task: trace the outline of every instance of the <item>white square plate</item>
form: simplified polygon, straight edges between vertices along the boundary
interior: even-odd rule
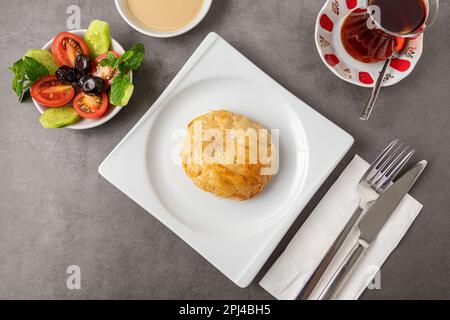
[[[202,255],[241,288],[249,285],[290,226],[319,187],[352,145],[353,138],[286,90],[253,64],[215,33],[211,33],[204,40],[186,64],[150,109],[103,162],[99,168],[100,174],[168,227]],[[262,193],[247,201],[239,201],[220,199],[197,188],[185,174],[179,161],[179,142],[189,122],[197,116],[218,109],[226,109],[248,116],[270,129],[279,129],[279,171]]]

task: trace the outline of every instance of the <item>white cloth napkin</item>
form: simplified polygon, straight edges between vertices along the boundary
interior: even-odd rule
[[[260,285],[277,299],[288,300],[296,299],[304,286],[344,227],[358,205],[357,185],[364,172],[370,167],[368,163],[356,155],[314,210],[289,244],[286,249],[260,282]],[[377,275],[378,270],[403,237],[423,207],[419,202],[407,194],[401,202],[370,247],[337,297],[337,299],[358,299],[369,284],[373,287],[382,286],[382,276]],[[312,293],[309,299],[316,299],[324,287],[352,246],[358,235],[355,231],[352,232]]]

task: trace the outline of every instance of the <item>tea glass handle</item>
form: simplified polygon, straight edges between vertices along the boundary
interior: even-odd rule
[[[366,105],[362,111],[360,115],[360,119],[363,120],[369,120],[371,114],[376,102],[379,93],[386,73],[387,69],[391,62],[392,58],[388,58],[385,62],[385,63],[380,73],[376,83],[372,91],[372,93]]]

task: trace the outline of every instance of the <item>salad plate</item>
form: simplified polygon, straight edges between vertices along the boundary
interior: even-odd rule
[[[99,173],[107,180],[168,227],[241,288],[249,285],[294,221],[319,187],[353,144],[353,137],[325,118],[285,89],[252,63],[217,34],[211,32],[197,49],[178,74],[149,110],[99,166]],[[279,157],[279,170],[265,190],[248,201],[238,201],[218,198],[195,187],[183,171],[179,155],[181,141],[188,123],[198,115],[217,109],[225,109],[250,117],[267,128],[278,131],[277,153]]]
[[[71,129],[88,129],[96,127],[101,125],[112,119],[121,110],[122,106],[115,106],[110,104],[107,111],[101,118],[97,119],[89,119],[83,118],[78,122],[65,127]],[[111,38],[111,50],[116,52],[117,54],[122,55],[125,51],[123,47],[115,40]],[[39,103],[33,98],[32,98],[34,105],[42,115],[47,108]],[[79,30],[73,30],[68,32],[72,33],[82,38],[88,29],[81,29]],[[53,39],[52,39],[41,49],[47,50],[51,50]],[[128,74],[132,83],[132,72],[131,69]]]
[[[384,62],[372,63],[364,63],[355,59],[347,52],[342,43],[340,30],[345,19],[350,12],[356,9],[358,2],[355,0],[327,0],[317,16],[315,31],[315,41],[318,52],[324,63],[335,75],[344,80],[353,84],[364,87],[373,87],[380,71],[383,67]],[[423,50],[423,33],[418,37],[409,41],[408,47],[402,55],[392,61],[387,71],[382,86],[388,86],[393,85],[404,79],[411,73],[421,57]]]

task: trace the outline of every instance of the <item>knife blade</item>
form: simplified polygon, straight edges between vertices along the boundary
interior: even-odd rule
[[[341,264],[325,288],[319,296],[320,300],[336,298],[338,294],[350,276],[355,266],[371,244],[375,239],[385,224],[389,219],[403,198],[408,192],[417,180],[427,165],[427,161],[423,160],[418,163],[401,176],[387,191],[383,193],[367,211],[358,224],[359,234],[359,238],[357,242]]]
[[[418,163],[401,176],[388,190],[382,194],[368,210],[359,223],[360,239],[369,244],[374,241],[379,232],[382,228],[408,191],[409,191],[425,168],[427,164],[425,160]]]

